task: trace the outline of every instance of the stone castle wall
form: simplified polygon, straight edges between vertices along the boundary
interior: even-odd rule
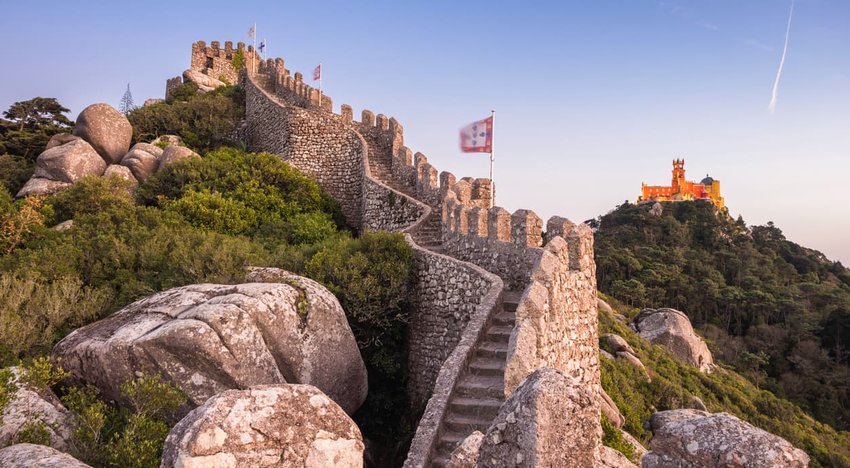
[[[431,207],[385,185],[371,176],[369,166],[369,153],[364,139],[357,130],[362,130],[372,140],[383,138],[391,148],[393,139],[385,135],[398,135],[400,125],[390,131],[390,120],[365,110],[362,122],[351,121],[351,114],[317,114],[315,110],[292,105],[286,100],[265,90],[263,74],[245,78],[247,135],[251,149],[274,152],[316,180],[320,185],[341,203],[347,222],[357,229],[403,231],[414,229],[431,211]],[[410,352],[408,365],[410,370],[409,388],[413,407],[421,408],[426,405],[446,356],[455,348],[473,317],[485,322],[494,306],[481,300],[488,294],[494,296],[501,293],[502,283],[499,278],[473,265],[431,252],[416,245],[408,234],[407,240],[414,247],[415,257],[414,305],[409,324],[410,340],[423,349],[434,350],[433,354]],[[448,275],[455,278],[450,284],[443,281],[439,275]]]
[[[410,319],[410,392],[417,407],[428,401],[405,466],[422,466],[427,464],[457,380],[505,289],[524,291],[517,314],[517,325],[511,338],[505,387],[512,389],[537,367],[555,367],[598,392],[599,380],[595,277],[590,230],[560,217],[550,218],[544,238],[542,220],[531,210],[518,210],[512,214],[499,207],[489,208],[492,193],[488,179],[455,178],[450,172],[439,173],[426,157],[403,146],[403,129],[396,120],[364,110],[359,121],[354,121],[351,106],[341,105],[339,113],[333,112],[333,100],[303,82],[302,75],[288,71],[282,58],[259,62],[256,73],[247,73],[245,80],[248,133],[251,149],[277,153],[314,178],[341,203],[348,222],[357,229],[415,232],[432,213],[438,213],[445,256],[417,246],[409,234],[405,237],[415,250],[414,307]],[[371,175],[370,162],[380,161],[390,172],[380,176],[409,195],[390,187]]]
[[[204,41],[198,41],[192,45],[191,68],[201,72],[211,77],[230,84],[236,84],[239,80],[239,71],[234,69],[232,62],[237,51],[241,51],[246,60],[246,66],[250,66],[253,60],[259,61],[259,57],[254,51],[253,46],[246,46],[240,41],[234,49],[232,41],[226,41],[223,49],[218,41],[212,41],[208,47]]]

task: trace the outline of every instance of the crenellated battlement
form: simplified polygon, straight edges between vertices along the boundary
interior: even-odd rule
[[[502,311],[502,296],[521,294],[505,363],[505,393],[509,392],[537,367],[553,367],[573,377],[577,385],[599,391],[599,377],[593,236],[589,227],[555,215],[545,222],[533,210],[521,209],[511,213],[502,207],[492,207],[494,185],[486,178],[457,177],[450,172],[440,172],[424,154],[404,146],[403,126],[394,118],[365,109],[357,111],[345,103],[335,112],[332,99],[304,82],[302,73],[288,71],[283,57],[258,62],[256,69],[248,68],[243,78],[246,94],[246,124],[250,148],[276,153],[315,179],[340,202],[347,220],[358,230],[401,230],[414,250],[414,283],[409,328],[409,377],[408,388],[414,412],[427,402],[405,465],[411,467],[427,466],[445,429],[450,399],[457,395],[458,383],[494,315]],[[590,402],[592,418],[583,427],[599,427],[598,403]],[[589,445],[598,444],[601,430],[574,435],[587,440]]]

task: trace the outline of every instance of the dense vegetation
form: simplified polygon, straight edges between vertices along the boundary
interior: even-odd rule
[[[97,320],[139,298],[164,289],[192,283],[237,283],[245,280],[245,266],[277,266],[314,279],[328,287],[341,301],[368,369],[370,390],[364,406],[353,416],[368,440],[375,465],[399,465],[413,432],[406,396],[406,316],[412,253],[400,234],[372,233],[354,238],[344,225],[339,206],[311,180],[275,156],[219,146],[233,131],[240,113],[238,91],[232,88],[203,95],[181,93],[171,102],[148,106],[130,113],[140,141],[162,134],[180,134],[186,143],[205,157],[178,162],[153,175],[131,195],[126,182],[116,178],[90,177],[53,196],[12,200],[16,182],[5,171],[0,189],[0,367],[40,361],[60,339],[74,329]],[[167,414],[184,400],[153,376],[126,383],[125,394],[147,389],[161,400],[159,410],[140,412],[101,401],[93,388],[75,389],[49,384],[87,429],[75,435],[75,455],[94,466],[156,466],[167,428]],[[9,372],[0,372],[0,404],[11,394]],[[35,425],[15,440],[43,441],[45,433]],[[61,230],[48,228],[72,219],[72,228]]]
[[[233,145],[237,143],[237,125],[244,116],[244,99],[241,88],[233,86],[222,87],[208,93],[197,94],[197,85],[191,82],[182,85],[171,95],[167,101],[137,108],[128,113],[127,117],[134,128],[134,141],[150,141],[162,135],[179,135],[186,145],[202,153],[216,149],[223,145]]]
[[[599,310],[599,334],[614,333],[626,339],[648,370],[652,380],[647,379],[644,373],[621,359],[601,358],[601,371],[602,385],[625,417],[624,429],[646,445],[652,435],[644,424],[653,412],[688,407],[692,396],[700,397],[710,412],[726,411],[758,427],[782,437],[808,453],[812,459],[811,466],[850,466],[850,433],[836,430],[830,426],[814,419],[792,402],[779,398],[769,391],[757,387],[751,380],[721,365],[713,374],[705,374],[676,360],[662,347],[650,344],[635,333],[625,324],[606,312]],[[614,308],[628,317],[633,317],[639,311],[606,297]],[[606,434],[606,444],[618,448],[615,437],[609,435],[610,429]],[[603,349],[608,344],[603,341]]]
[[[828,261],[821,253],[804,248],[785,239],[780,229],[773,225],[747,227],[742,219],[735,220],[706,202],[664,203],[662,215],[650,214],[650,206],[625,204],[597,220],[596,251],[598,283],[600,290],[634,307],[672,307],[684,311],[708,340],[716,358],[731,365],[756,385],[795,402],[818,419],[840,430],[850,430],[850,355],[845,343],[850,339],[850,272],[839,263]]]

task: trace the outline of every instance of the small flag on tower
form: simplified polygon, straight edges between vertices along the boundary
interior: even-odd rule
[[[315,68],[313,72],[313,80],[316,81],[322,80],[321,79],[322,65],[320,64],[315,67]]]
[[[254,39],[255,37],[255,25],[252,25],[248,32],[248,37]]]
[[[263,53],[264,51],[265,45],[265,41],[261,41],[258,47],[259,52]]]
[[[461,151],[467,153],[492,153],[493,131],[493,116],[473,123],[460,130],[460,141]]]

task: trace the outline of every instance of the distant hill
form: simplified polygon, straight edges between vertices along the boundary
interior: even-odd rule
[[[850,430],[850,271],[838,262],[831,262],[821,253],[787,240],[774,224],[748,227],[740,216],[736,221],[706,201],[661,203],[661,212],[651,204],[624,204],[589,223],[597,230],[595,241],[598,286],[601,291],[633,307],[673,307],[686,313],[702,335],[707,338],[717,359],[733,367],[759,387],[798,404],[817,419],[840,430]]]
[[[694,395],[702,400],[710,412],[728,412],[760,428],[784,438],[810,455],[812,467],[825,466],[843,467],[850,466],[850,432],[840,431],[813,419],[796,405],[754,385],[752,381],[721,365],[712,373],[706,374],[676,359],[663,347],[650,344],[618,319],[616,315],[599,309],[599,332],[601,337],[609,332],[623,337],[633,349],[651,376],[651,380],[646,379],[644,372],[623,359],[600,358],[602,386],[611,397],[625,419],[624,429],[648,447],[651,433],[644,425],[654,411],[692,407],[691,399]],[[624,305],[609,297],[602,295],[613,307],[614,312],[633,318],[639,310]],[[623,443],[619,444],[609,429],[606,433],[606,443],[621,450]],[[609,352],[614,351],[605,339],[600,345]]]

